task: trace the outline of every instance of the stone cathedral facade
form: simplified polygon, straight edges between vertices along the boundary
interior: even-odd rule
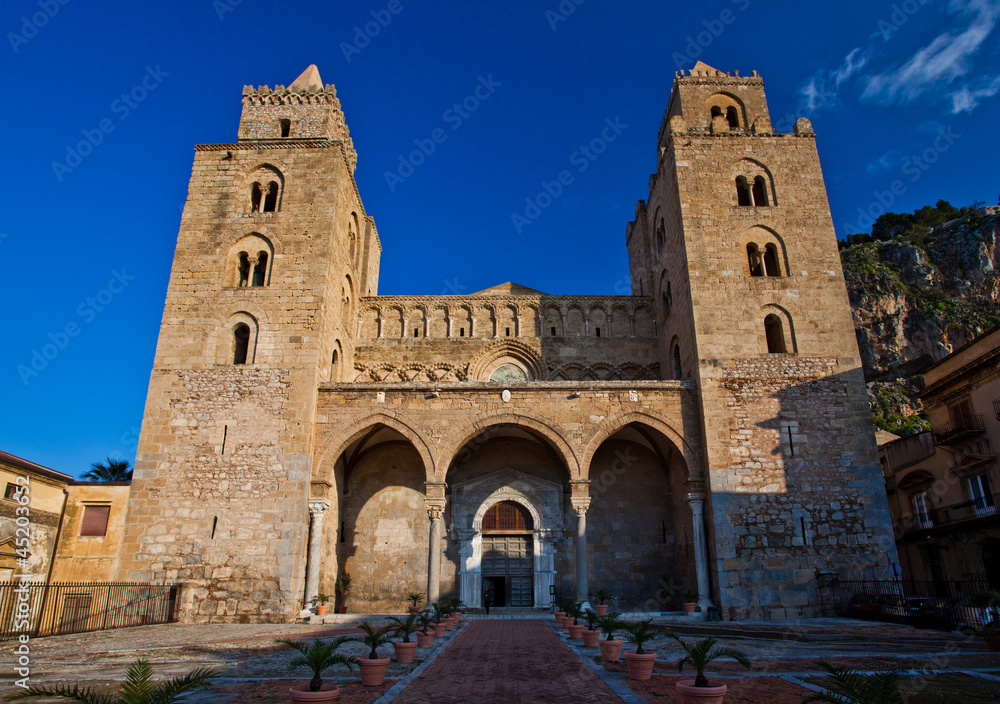
[[[677,76],[656,144],[656,170],[626,232],[633,296],[552,295],[510,283],[466,296],[378,296],[381,238],[353,180],[357,157],[335,89],[312,66],[288,87],[246,87],[237,141],[196,147],[150,384],[129,506],[120,579],[185,583],[184,616],[195,621],[282,621],[294,618],[318,591],[332,594],[339,573],[351,574],[350,611],[400,611],[412,590],[478,607],[484,586],[492,586],[497,606],[548,607],[554,595],[583,598],[599,588],[614,592],[620,610],[664,611],[679,608],[683,589],[696,591],[702,607],[718,606],[724,618],[778,618],[821,613],[824,579],[890,577],[896,557],[854,330],[812,127],[802,118],[791,135],[773,132],[761,77],[723,73],[702,64]]]

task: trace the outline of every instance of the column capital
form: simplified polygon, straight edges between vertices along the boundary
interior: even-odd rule
[[[320,498],[310,498],[308,502],[309,511],[311,515],[320,517],[331,508],[332,505],[330,499]]]
[[[437,499],[425,498],[425,507],[428,517],[431,522],[441,521],[446,507],[446,502],[442,499]]]
[[[703,492],[691,492],[686,495],[685,500],[689,503],[693,505],[698,504],[703,505],[707,495]]]
[[[570,502],[573,509],[579,517],[585,516],[589,508],[591,501],[590,496],[586,497],[571,497]]]

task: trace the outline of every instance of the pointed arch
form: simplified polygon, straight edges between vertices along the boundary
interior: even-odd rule
[[[435,463],[429,447],[423,438],[415,429],[399,418],[385,413],[374,413],[356,421],[323,443],[322,448],[318,454],[319,460],[313,467],[313,481],[334,484],[333,470],[337,460],[352,443],[379,427],[386,427],[405,437],[414,447],[422,460],[427,481],[431,481],[435,473]]]
[[[643,424],[661,433],[680,453],[688,473],[687,481],[700,481],[704,477],[697,453],[692,445],[687,441],[682,432],[674,429],[671,419],[649,410],[640,411],[621,411],[608,417],[595,428],[585,442],[580,457],[584,474],[580,478],[588,481],[591,462],[599,447],[610,437],[632,423]]]

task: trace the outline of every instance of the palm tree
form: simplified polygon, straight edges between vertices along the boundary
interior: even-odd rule
[[[405,644],[410,642],[409,636],[414,634],[417,629],[416,622],[418,618],[418,614],[410,614],[405,617],[389,617],[388,620],[392,622],[391,630],[395,634],[401,635]]]
[[[803,703],[819,702],[825,704],[902,704],[903,700],[899,692],[901,678],[897,672],[876,672],[868,675],[857,671],[836,668],[820,659],[817,664],[830,675],[831,683],[821,685],[830,691],[811,695]]]
[[[347,665],[349,671],[357,661],[356,657],[344,655],[336,652],[344,643],[352,641],[350,637],[339,637],[332,641],[324,642],[317,638],[311,646],[303,642],[286,639],[280,639],[275,642],[288,645],[298,651],[301,655],[293,659],[289,664],[289,668],[294,670],[300,667],[305,667],[312,670],[313,674],[308,691],[313,692],[321,692],[323,683],[322,674],[327,668],[337,664]]]
[[[127,460],[120,460],[109,457],[104,462],[91,464],[92,469],[82,476],[82,480],[110,482],[123,482],[132,480],[133,473],[130,464]]]
[[[92,688],[80,689],[78,685],[69,686],[61,685],[50,687],[42,685],[31,685],[27,691],[15,695],[13,699],[44,696],[51,697],[59,697],[83,704],[173,704],[180,701],[193,690],[207,686],[210,678],[218,674],[217,669],[199,668],[185,675],[160,682],[153,680],[151,664],[143,659],[138,659],[128,666],[119,695],[99,694]]]
[[[388,626],[376,628],[367,622],[363,621],[358,626],[364,633],[365,635],[352,639],[362,643],[370,649],[370,653],[368,659],[374,660],[379,658],[377,648],[383,645],[390,643],[392,636],[395,632],[392,626]]]
[[[641,655],[645,653],[643,646],[655,637],[655,631],[651,628],[652,618],[641,621],[624,624],[627,640],[636,646],[636,654]]]
[[[613,635],[617,630],[621,630],[624,626],[620,619],[622,613],[616,612],[611,612],[603,616],[600,616],[598,620],[601,630],[605,635],[605,640],[614,640]]]
[[[667,634],[676,640],[687,653],[678,663],[678,672],[682,671],[685,664],[691,663],[696,670],[695,687],[710,687],[709,682],[704,673],[708,664],[718,658],[730,658],[735,660],[746,668],[750,668],[751,664],[744,653],[733,648],[717,645],[718,639],[710,637],[698,641],[692,645],[685,642],[675,633],[671,632]]]

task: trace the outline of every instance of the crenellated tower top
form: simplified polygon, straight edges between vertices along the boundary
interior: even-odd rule
[[[238,135],[239,141],[260,140],[309,139],[324,139],[342,143],[352,172],[356,170],[357,156],[342,109],[333,84],[323,85],[317,66],[311,64],[290,86],[278,85],[273,88],[266,86],[244,86],[242,102],[243,108]]]

